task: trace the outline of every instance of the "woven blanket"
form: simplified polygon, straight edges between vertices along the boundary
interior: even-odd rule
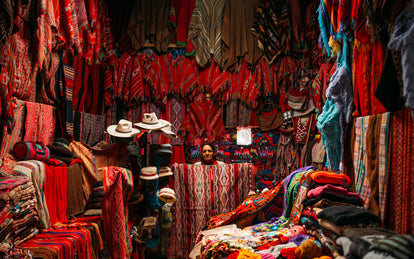
[[[255,189],[255,169],[253,165],[248,163],[243,163],[239,164],[230,164],[214,166],[207,166],[183,164],[173,164],[174,180],[173,187],[176,193],[177,201],[171,208],[173,216],[173,222],[170,232],[170,236],[168,258],[187,258],[195,242],[197,235],[209,218],[215,215],[231,211],[246,198],[249,191]]]
[[[40,104],[41,103],[26,102],[27,114],[26,113],[25,130],[24,141],[40,142],[46,145],[51,144],[54,133],[55,126],[54,107],[50,105]]]
[[[117,167],[105,167],[99,169],[103,171],[104,179],[104,185],[105,193],[102,202],[102,213],[105,236],[108,243],[111,256],[114,259],[119,258],[121,259],[130,257],[132,250],[131,241],[127,224],[128,220],[128,211],[126,202],[131,194],[133,187],[132,173],[128,169]]]

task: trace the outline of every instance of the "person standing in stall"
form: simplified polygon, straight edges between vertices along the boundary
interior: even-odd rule
[[[206,142],[201,145],[201,160],[202,161],[194,163],[197,165],[224,165],[225,163],[221,161],[217,161],[216,158],[217,150],[215,146],[213,144],[209,143]]]

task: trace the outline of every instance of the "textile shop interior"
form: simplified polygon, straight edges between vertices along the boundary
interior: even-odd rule
[[[0,175],[0,254],[2,258],[356,258],[414,258],[414,191],[414,120],[414,4],[412,0],[244,0],[143,0],[139,1],[57,0],[4,1],[0,2]]]

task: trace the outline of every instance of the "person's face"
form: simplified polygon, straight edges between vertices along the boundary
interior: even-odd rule
[[[213,149],[209,145],[205,145],[204,147],[203,145],[202,151],[202,155],[201,153],[203,161],[208,162],[212,161],[214,158],[214,153]]]

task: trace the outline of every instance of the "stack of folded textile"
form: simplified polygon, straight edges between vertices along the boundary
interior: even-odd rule
[[[6,253],[11,249],[38,233],[39,218],[35,209],[36,202],[35,195],[35,189],[33,184],[27,177],[19,176],[8,176],[0,178],[0,251]]]

